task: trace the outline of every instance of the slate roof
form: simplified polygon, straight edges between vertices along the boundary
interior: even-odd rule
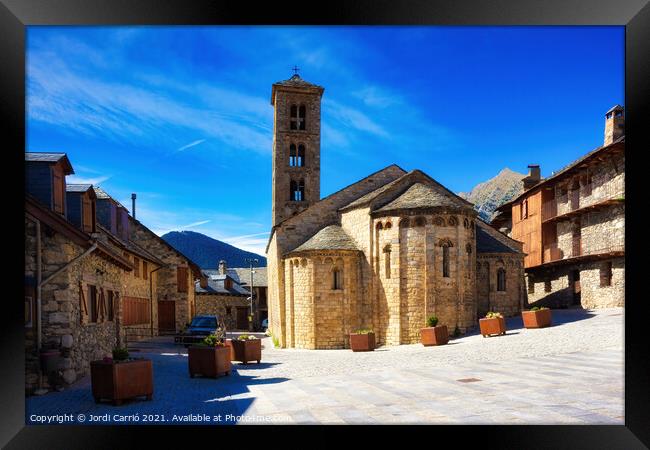
[[[414,173],[416,171],[410,171],[392,181],[387,183],[372,191],[366,194],[351,202],[339,209],[340,210],[344,210],[365,204],[366,203],[377,197],[398,183],[406,177]]]
[[[451,195],[436,186],[427,185],[419,182],[414,184],[403,193],[395,199],[376,211],[388,211],[402,209],[408,209],[438,207],[463,208],[469,208],[469,205],[464,201]]]
[[[92,184],[66,184],[66,192],[86,192],[92,188]]]
[[[308,82],[301,78],[298,74],[294,74],[291,78],[275,83],[277,85],[288,86],[311,87],[322,88],[321,86]]]
[[[96,196],[98,200],[107,199],[109,199],[113,201],[119,206],[127,210],[127,212],[129,211],[127,208],[114,198],[104,191],[101,187],[97,186],[93,186]]]
[[[228,268],[227,270],[228,274],[238,283],[243,286],[249,286],[250,282],[250,268]],[[253,282],[254,286],[263,287],[268,287],[267,274],[267,267],[254,267]]]
[[[342,228],[338,225],[329,225],[319,231],[307,241],[293,250],[292,252],[315,250],[358,250],[358,249],[352,240]]]
[[[501,242],[493,237],[486,231],[480,226],[476,226],[476,241],[477,253],[517,253],[516,251]]]
[[[66,153],[58,152],[25,152],[25,162],[35,162],[56,163],[62,160],[66,170],[65,175],[74,174],[74,171],[70,162],[67,157]]]
[[[195,293],[209,294],[226,295],[243,296],[247,297],[250,295],[249,291],[233,280],[232,287],[226,290],[225,283],[226,278],[232,278],[225,275],[213,274],[211,275],[207,272],[217,272],[215,271],[204,270],[203,272],[207,275],[207,288],[202,288],[199,281],[195,282]]]

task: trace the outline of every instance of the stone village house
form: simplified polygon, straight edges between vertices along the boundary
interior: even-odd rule
[[[176,300],[181,322],[188,320],[193,300],[192,277],[201,275],[196,265],[176,252],[172,257],[152,244],[156,239],[144,236],[152,232],[129,216],[126,209],[101,190],[88,185],[68,185],[64,176],[75,173],[65,153],[25,153],[25,318],[26,392],[31,393],[38,388],[47,388],[54,384],[71,383],[89,372],[89,361],[109,355],[116,345],[125,345],[126,341],[159,334],[158,299],[168,300],[169,292],[185,290],[171,299]],[[63,379],[41,376],[40,350],[53,348],[61,350],[56,373]],[[174,287],[163,278],[166,270],[176,273],[179,266],[185,278],[178,277]]]
[[[462,332],[477,324],[478,318],[489,309],[512,315],[519,313],[524,302],[522,249],[520,244],[478,219],[472,204],[459,197],[419,170],[407,172],[396,165],[389,166],[324,198],[320,199],[320,103],[324,89],[295,76],[272,86],[271,103],[274,107],[273,180],[273,225],[267,247],[270,330],[281,346],[312,349],[349,347],[349,333],[363,327],[373,328],[380,344],[393,345],[419,342],[419,333],[429,315],[435,314],[452,332],[457,328]]]
[[[530,166],[531,172],[524,182],[525,192],[498,208],[499,215],[493,219],[493,224],[509,232],[513,238],[523,242],[528,302],[532,305],[545,305],[555,307],[579,306],[585,308],[615,307],[624,305],[625,272],[625,157],[624,108],[617,104],[606,113],[604,144],[545,179],[541,180],[538,166]]]
[[[224,260],[218,262],[218,270],[203,270],[204,277],[199,281],[195,282],[197,314],[216,315],[223,319],[227,330],[249,330],[249,324],[248,317],[250,313],[250,268],[228,268]],[[253,321],[255,328],[259,327],[262,320],[267,319],[267,303],[266,293],[267,289],[266,272],[266,267],[255,267],[253,275],[253,310],[254,314]]]

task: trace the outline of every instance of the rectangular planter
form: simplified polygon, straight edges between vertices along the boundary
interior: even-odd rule
[[[484,318],[479,320],[481,334],[483,337],[497,335],[505,335],[506,331],[505,320],[502,316],[501,318]]]
[[[350,336],[350,347],[353,352],[369,351],[373,351],[375,348],[375,333],[359,334],[355,334],[351,333]]]
[[[196,374],[214,378],[224,375],[229,375],[231,370],[230,348],[225,346],[221,347],[192,346],[188,348],[188,362],[189,374],[192,379]]]
[[[442,345],[447,344],[449,339],[447,325],[440,325],[442,326],[430,327],[423,328],[420,330],[421,336],[421,343],[425,346],[431,346]]]
[[[96,403],[103,399],[111,400],[116,405],[120,405],[123,400],[141,396],[145,396],[147,400],[151,400],[153,395],[153,376],[152,361],[147,359],[118,362],[107,362],[100,360],[91,362],[91,379],[92,393]]]
[[[551,325],[552,318],[550,309],[542,309],[544,310],[528,311],[522,311],[522,315],[523,323],[525,328],[540,328],[547,327]]]
[[[247,340],[232,339],[231,344],[234,357],[232,359],[246,364],[250,361],[257,361],[257,363],[261,363],[261,339]]]
[[[235,360],[235,356],[234,351],[232,344],[232,339],[225,339],[224,343],[226,344],[224,345],[230,349],[230,355],[231,361]]]

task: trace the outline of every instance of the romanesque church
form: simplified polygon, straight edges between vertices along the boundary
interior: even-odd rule
[[[349,348],[349,333],[361,328],[372,328],[380,345],[416,344],[428,316],[434,315],[451,331],[467,332],[488,311],[499,311],[505,316],[517,315],[524,304],[523,254],[521,245],[480,220],[472,205],[420,170],[406,171],[394,163],[324,198],[320,198],[320,108],[324,88],[305,81],[297,74],[272,86],[271,103],[274,109],[273,172],[273,224],[267,248],[269,299],[269,328],[281,347],[313,349]]]

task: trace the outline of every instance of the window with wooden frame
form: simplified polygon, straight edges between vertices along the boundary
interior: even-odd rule
[[[134,276],[137,277],[135,278],[140,277],[140,260],[139,258],[134,256]]]
[[[520,220],[523,220],[528,218],[528,199],[524,199],[521,203],[520,208]]]
[[[545,293],[550,293],[552,290],[552,284],[550,279],[548,279],[544,281],[544,289]]]
[[[188,267],[177,267],[177,292],[184,293],[188,292]]]
[[[147,262],[143,260],[142,263],[142,271],[143,279],[146,280],[148,279],[148,264]]]
[[[600,287],[607,287],[611,286],[612,278],[612,262],[603,262],[600,268]]]
[[[89,322],[96,323],[98,320],[98,306],[97,289],[95,285],[87,285],[88,293],[87,299],[89,308]]]

